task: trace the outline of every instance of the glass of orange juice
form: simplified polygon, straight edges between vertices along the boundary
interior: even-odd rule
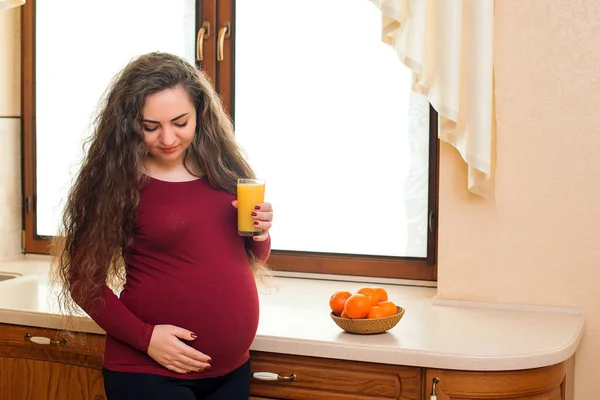
[[[255,206],[264,202],[265,186],[265,181],[261,179],[238,179],[237,186],[238,214],[238,234],[241,236],[257,236],[262,233],[262,229],[253,225],[254,219],[250,214],[255,211]]]

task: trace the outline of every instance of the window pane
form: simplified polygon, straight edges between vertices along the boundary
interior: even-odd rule
[[[427,257],[427,208],[429,149],[428,132],[429,104],[426,98],[410,91],[411,73],[398,59],[393,49],[380,41],[381,14],[370,2],[363,0],[311,0],[295,1],[262,0],[249,2],[236,1],[235,110],[236,134],[258,176],[267,180],[266,196],[276,210],[272,244],[274,249],[372,255]]]
[[[106,0],[94,2],[71,0],[58,1],[38,0],[36,6],[36,124],[37,235],[54,236],[67,192],[78,169],[82,154],[83,141],[89,134],[92,119],[98,103],[113,76],[137,55],[153,51],[171,52],[193,62],[195,51],[195,0],[171,0],[167,8],[163,0]]]

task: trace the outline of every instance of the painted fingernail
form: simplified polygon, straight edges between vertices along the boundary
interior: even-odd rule
[[[210,363],[212,362],[212,359],[208,359],[207,362]]]
[[[197,339],[197,335],[195,333],[191,333],[191,337],[195,339],[196,337]]]
[[[256,212],[252,212],[251,215],[252,216],[257,216],[257,213]]]
[[[254,221],[253,223],[254,225],[258,225],[258,221]]]
[[[260,210],[260,206],[255,206],[255,210]]]

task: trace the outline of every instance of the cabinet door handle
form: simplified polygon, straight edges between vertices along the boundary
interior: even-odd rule
[[[256,379],[266,381],[294,381],[296,380],[296,376],[295,374],[291,374],[287,376],[274,373],[270,372],[255,372],[251,374],[251,376]]]
[[[432,381],[432,389],[430,397],[430,400],[437,400],[437,387],[436,387],[439,382],[439,379],[436,377],[434,377]]]
[[[27,333],[26,332],[25,339],[26,339],[34,343],[43,345],[60,344],[66,344],[67,341],[64,337],[63,339],[59,341],[50,339],[50,338],[38,336],[32,336],[31,334]]]

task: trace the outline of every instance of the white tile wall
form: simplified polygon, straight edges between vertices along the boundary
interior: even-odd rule
[[[0,261],[17,257],[21,251],[21,171],[20,130],[21,122],[19,118],[0,118]],[[21,115],[20,104],[20,9],[16,8],[0,12],[0,117],[16,117]]]
[[[0,261],[16,257],[20,254],[21,224],[21,170],[20,166],[21,162],[20,143],[20,119],[14,118],[0,118]]]

